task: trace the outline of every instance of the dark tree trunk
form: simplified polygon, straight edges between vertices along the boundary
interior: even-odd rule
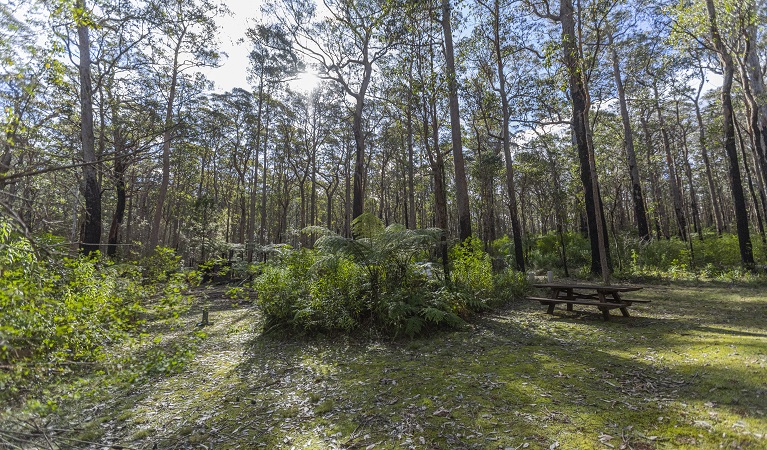
[[[514,182],[514,169],[511,154],[511,140],[509,129],[511,112],[506,88],[505,67],[501,48],[500,21],[500,12],[499,1],[496,0],[494,6],[494,46],[499,82],[499,93],[501,100],[503,121],[501,129],[506,171],[506,176],[510,216],[514,246],[516,270],[525,272],[525,264],[522,243],[522,234],[517,211],[517,197]]]
[[[573,109],[571,127],[580,163],[580,176],[583,185],[592,257],[591,272],[595,274],[601,274],[605,282],[609,282],[609,267],[607,255],[606,238],[604,227],[603,214],[599,193],[598,181],[594,163],[593,149],[589,144],[589,98],[580,61],[580,53],[577,45],[578,39],[575,28],[574,8],[571,0],[561,0],[559,19],[562,25],[563,59],[568,75],[570,94]]]
[[[101,189],[98,179],[96,163],[94,129],[93,118],[93,108],[89,30],[87,24],[81,23],[77,27],[80,58],[79,63],[80,96],[81,104],[81,135],[84,165],[83,170],[83,193],[85,200],[85,217],[82,241],[79,248],[84,254],[89,255],[99,250],[102,230]],[[81,10],[86,10],[85,0],[78,0],[77,5]]]
[[[723,120],[723,129],[725,149],[729,164],[729,170],[736,220],[737,232],[742,262],[745,268],[753,269],[754,261],[746,207],[735,141],[734,121],[731,94],[734,72],[734,64],[732,58],[721,39],[717,25],[716,12],[713,0],[706,0],[710,28],[713,39],[721,64],[723,72],[723,82],[721,91]]]
[[[119,232],[123,221],[126,204],[125,165],[124,157],[125,141],[121,134],[120,129],[116,128],[114,135],[114,147],[115,151],[114,172],[114,181],[117,200],[110,228],[108,239],[107,255],[113,258],[116,256],[119,243]]]

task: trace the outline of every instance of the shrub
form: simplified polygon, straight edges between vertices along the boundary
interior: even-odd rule
[[[63,259],[52,262],[38,259],[29,241],[10,232],[6,224],[0,222],[0,314],[0,361],[10,369],[0,372],[0,388],[11,395],[25,385],[50,372],[51,366],[63,370],[62,362],[100,359],[105,345],[124,339],[140,322],[144,290],[139,279],[134,278],[136,271],[128,267],[112,265],[96,257],[92,258]]]
[[[493,278],[492,265],[490,257],[483,249],[481,241],[475,237],[470,237],[464,242],[452,248],[450,252],[450,258],[452,266],[451,274],[452,280],[456,288],[464,292],[479,296],[483,298],[488,298],[492,296],[493,292]]]

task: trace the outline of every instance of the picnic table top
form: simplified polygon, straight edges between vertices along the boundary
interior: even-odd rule
[[[555,289],[587,289],[599,292],[623,292],[638,291],[644,288],[636,286],[607,285],[609,286],[593,284],[569,283],[563,283],[539,283],[533,284],[533,287]]]

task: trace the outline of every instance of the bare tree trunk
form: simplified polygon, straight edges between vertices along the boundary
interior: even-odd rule
[[[126,204],[125,163],[124,158],[125,142],[118,124],[112,124],[116,127],[114,133],[114,146],[115,154],[114,169],[115,185],[117,200],[110,228],[108,239],[107,255],[113,258],[116,256],[119,242],[119,232],[123,221]]]
[[[468,187],[462,145],[461,129],[459,109],[457,76],[455,68],[451,18],[451,9],[450,0],[442,0],[442,16],[441,23],[444,33],[446,65],[450,115],[453,159],[455,173],[456,201],[458,209],[459,236],[462,242],[472,235],[469,204]]]
[[[169,185],[170,167],[170,155],[172,134],[173,118],[173,109],[176,93],[179,68],[179,57],[183,40],[186,32],[186,28],[184,28],[175,45],[173,65],[171,69],[171,82],[165,116],[162,151],[162,173],[161,182],[151,228],[148,251],[152,252],[159,243],[160,230],[165,202]]]
[[[700,108],[699,100],[705,81],[705,75],[701,70],[701,82],[699,85],[696,97],[692,99],[695,107],[696,117],[699,133],[699,143],[704,164],[707,181],[712,204],[718,236],[722,234],[724,229],[724,224],[719,199],[717,193],[716,183],[713,178],[713,173],[707,148],[705,132],[705,126]]]
[[[256,211],[258,184],[258,176],[259,156],[261,141],[261,137],[263,118],[263,102],[264,94],[263,87],[264,83],[263,78],[263,69],[259,80],[259,84],[257,108],[257,120],[255,140],[255,152],[253,160],[253,177],[250,196],[250,204],[248,228],[247,261],[252,263],[256,242]]]
[[[756,215],[758,229],[763,243],[767,243],[767,238],[765,235],[765,229],[763,221],[763,212],[767,206],[763,192],[760,190],[758,195],[753,182],[746,152],[746,145],[742,135],[738,121],[735,117],[734,124],[737,132],[738,142],[743,160],[745,173],[754,208]],[[758,169],[755,168],[757,173]]]
[[[79,70],[81,113],[81,134],[83,157],[83,162],[90,163],[83,166],[83,194],[85,198],[85,217],[83,238],[79,248],[84,254],[89,255],[99,250],[101,239],[102,225],[101,212],[101,189],[95,164],[96,160],[93,115],[93,107],[89,29],[86,23],[82,22],[77,25],[79,54]],[[85,0],[77,0],[77,7],[86,10]]]
[[[494,47],[499,83],[499,93],[501,100],[503,121],[501,130],[506,172],[506,182],[509,200],[509,207],[515,255],[515,264],[518,271],[525,272],[524,254],[522,246],[522,234],[517,211],[517,197],[514,182],[514,171],[510,148],[511,148],[511,140],[509,129],[511,112],[506,88],[505,67],[501,48],[500,21],[500,11],[499,0],[494,2]]]
[[[639,238],[645,240],[649,240],[650,236],[641,183],[637,162],[632,131],[623,82],[621,77],[619,61],[617,52],[613,46],[611,52],[615,82],[618,95],[620,109],[624,132],[624,143],[632,189],[632,197]],[[612,45],[612,35],[610,35],[610,42]]]
[[[676,101],[676,116],[677,122],[682,134],[683,161],[683,166],[689,187],[690,201],[690,207],[692,211],[693,224],[695,232],[697,233],[700,240],[703,240],[702,227],[701,228],[700,214],[697,199],[696,189],[694,183],[692,169],[689,159],[688,134],[682,121],[679,106],[680,101]]]
[[[406,220],[406,226],[410,229],[417,229],[416,218],[415,198],[414,179],[414,136],[412,110],[413,106],[412,95],[412,86],[408,91],[408,101],[406,114],[407,126],[407,156],[408,160],[407,177],[407,200],[406,207],[407,211]],[[410,67],[411,74],[410,79],[412,82],[412,61]]]
[[[591,272],[596,274],[601,273],[605,284],[609,284],[610,274],[607,253],[602,207],[599,194],[598,180],[595,165],[593,150],[589,144],[589,121],[588,117],[589,105],[589,99],[584,80],[579,56],[580,52],[577,46],[578,39],[575,29],[574,9],[571,0],[561,0],[559,19],[562,25],[563,59],[568,72],[570,95],[573,108],[571,127],[579,157],[581,173],[581,180],[584,187],[585,202],[592,254]]]
[[[659,94],[657,88],[657,84],[653,82],[654,104],[661,132],[669,176],[669,187],[672,194],[672,198],[678,233],[683,240],[687,242],[687,223],[675,165],[675,160],[672,155],[670,141],[660,103]]]

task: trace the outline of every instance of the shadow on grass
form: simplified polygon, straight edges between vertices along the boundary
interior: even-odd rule
[[[653,287],[640,294],[654,303],[635,307],[633,317],[603,321],[595,308],[573,313],[558,310],[552,317],[537,303],[519,301],[484,315],[462,329],[413,340],[353,339],[341,336],[302,338],[287,333],[266,335],[243,333],[254,326],[254,310],[216,304],[221,317],[211,313],[212,326],[203,328],[208,340],[182,373],[150,380],[117,404],[126,417],[112,417],[115,433],[101,436],[101,443],[120,442],[136,447],[187,448],[201,445],[218,448],[429,448],[433,449],[516,448],[528,444],[528,448],[604,448],[606,444],[638,449],[675,448],[763,447],[765,443],[767,396],[763,384],[767,354],[766,334],[750,328],[760,320],[752,315],[766,304],[754,293],[723,301],[731,292],[711,288],[690,292]],[[188,325],[200,312],[195,308],[183,318]]]

